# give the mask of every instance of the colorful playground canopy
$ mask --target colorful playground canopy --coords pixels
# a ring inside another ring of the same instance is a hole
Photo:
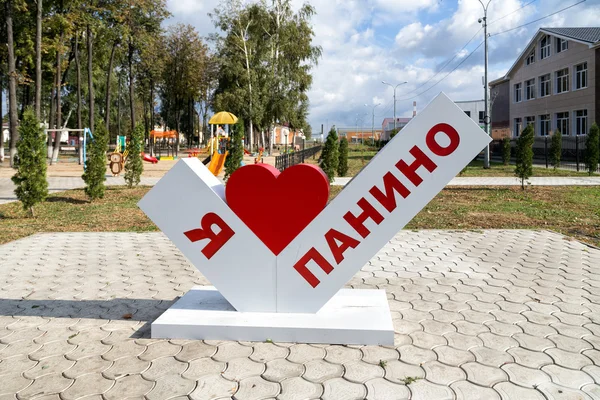
[[[238,120],[238,118],[233,114],[229,112],[223,111],[216,114],[209,120],[209,124],[225,125],[226,124],[235,124]]]
[[[171,138],[175,139],[177,136],[177,132],[175,131],[156,131],[154,130],[150,132],[150,137],[156,139]]]

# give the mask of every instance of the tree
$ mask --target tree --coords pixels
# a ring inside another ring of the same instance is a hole
[[[327,136],[323,149],[321,156],[321,167],[332,183],[338,166],[339,159],[338,152],[338,138],[336,130],[332,127]]]
[[[108,148],[108,133],[104,124],[100,119],[97,123],[96,131],[93,133],[94,137],[88,144],[88,157],[85,164],[85,171],[82,177],[86,185],[85,192],[90,200],[100,199],[104,197],[105,189],[104,181],[106,180],[106,169],[107,159],[106,155]]]
[[[225,162],[225,181],[240,167],[243,160],[244,150],[243,146],[244,128],[243,120],[239,119],[233,130],[227,145],[228,155]]]
[[[42,42],[42,0],[36,0],[37,5],[36,12],[36,41],[35,45],[36,49],[36,67],[35,90],[35,115],[37,120],[40,121],[41,117],[41,101],[42,79]]]
[[[600,161],[600,129],[595,122],[590,129],[586,138],[586,145],[585,158],[586,168],[589,175],[593,175],[598,169],[598,164]]]
[[[511,156],[511,141],[509,137],[504,137],[502,144],[502,153],[503,163],[505,166],[509,165]]]
[[[525,190],[525,181],[532,175],[533,155],[534,131],[532,126],[528,125],[522,132],[517,140],[516,153],[516,162],[515,175],[521,179],[522,189]]]
[[[338,176],[343,177],[347,175],[348,169],[348,141],[345,137],[340,140],[339,147],[339,160],[337,169],[338,173]]]
[[[17,145],[18,137],[17,124],[18,120],[17,111],[17,78],[13,29],[13,11],[14,9],[13,0],[5,0],[4,4],[5,8],[5,16],[7,36],[8,58],[9,104],[9,118],[10,152],[10,163],[11,167],[15,167],[15,157],[17,153]]]
[[[562,135],[560,130],[555,130],[551,138],[550,156],[551,162],[555,170],[560,166],[561,159],[562,153]]]
[[[400,130],[400,128],[396,128],[398,129],[394,129],[390,134],[390,140],[394,138],[398,133]]]
[[[125,165],[125,173],[124,178],[129,188],[139,185],[143,171],[143,164],[141,155],[144,138],[144,126],[139,122],[132,133],[130,142],[127,146],[129,150]]]
[[[16,186],[15,193],[25,210],[29,210],[32,217],[34,217],[34,206],[38,203],[43,202],[46,198],[48,194],[48,184],[46,178],[46,160],[45,137],[43,130],[40,127],[39,122],[35,116],[34,111],[29,108],[25,111],[23,119],[19,128],[20,138],[17,147],[19,157],[18,160],[17,173],[11,178]]]

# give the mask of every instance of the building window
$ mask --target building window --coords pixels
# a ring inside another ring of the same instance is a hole
[[[540,44],[540,59],[544,59],[550,56],[551,44],[551,40],[549,35],[546,35],[541,39]]]
[[[478,112],[478,116],[479,122],[480,124],[485,123],[485,113],[484,111],[480,111]]]
[[[521,102],[522,100],[522,84],[520,83],[514,85],[514,99],[515,103]]]
[[[530,79],[525,82],[526,87],[525,88],[526,100],[536,99],[535,98],[535,79]]]
[[[540,97],[543,97],[548,96],[551,94],[550,87],[550,74],[547,74],[539,77],[540,87]]]
[[[564,69],[560,70],[555,73],[556,77],[556,93],[558,94],[569,91],[569,72],[568,67]]]
[[[527,116],[529,117],[525,117],[525,125],[527,126],[531,125],[535,136],[535,116]]]
[[[464,111],[467,116],[470,117],[471,117],[471,112],[469,111]]]
[[[517,137],[519,136],[522,130],[522,119],[520,118],[515,118],[514,121],[514,136]]]
[[[551,115],[548,114],[544,115],[540,115],[540,136],[548,136],[550,131],[550,127],[551,121],[550,116]]]
[[[570,135],[569,124],[569,113],[567,112],[556,113],[557,129],[564,135]]]
[[[568,48],[568,41],[564,39],[560,38],[556,38],[556,52],[559,53],[567,50]]]
[[[575,89],[579,89],[586,88],[587,86],[587,62],[583,63],[575,66]]]
[[[576,135],[586,135],[588,131],[587,130],[587,110],[577,110],[576,112],[575,110],[576,128]]]
[[[535,61],[535,47],[529,54],[526,59],[526,65],[530,65],[534,63]]]

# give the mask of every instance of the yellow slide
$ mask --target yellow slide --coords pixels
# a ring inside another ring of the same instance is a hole
[[[223,154],[219,154],[216,150],[212,155],[210,163],[208,167],[209,169],[213,174],[213,175],[218,176],[222,171],[223,170],[225,161],[228,153]]]

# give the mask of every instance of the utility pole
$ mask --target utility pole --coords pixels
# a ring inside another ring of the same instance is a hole
[[[407,83],[406,81],[398,84],[395,86],[391,84],[384,81],[382,81],[383,84],[392,87],[393,89],[394,113],[394,130],[395,132],[397,128],[396,113],[396,90],[399,86]]]
[[[372,139],[373,145],[375,144],[374,135],[374,116],[375,108],[379,106],[382,103],[375,104],[377,105],[372,106]],[[367,107],[369,107],[369,105],[367,104],[364,105]]]
[[[485,114],[484,119],[485,127],[485,131],[488,136],[490,135],[490,125],[489,94],[488,71],[488,40],[487,25],[488,27],[487,18],[487,11],[491,0],[489,0],[486,5],[482,0],[479,0],[483,8],[484,12],[484,17],[478,21],[483,24],[484,32],[484,48],[485,56],[484,79],[484,90],[485,94],[484,98],[485,104]],[[490,148],[488,143],[484,151],[484,169],[490,169]]]

